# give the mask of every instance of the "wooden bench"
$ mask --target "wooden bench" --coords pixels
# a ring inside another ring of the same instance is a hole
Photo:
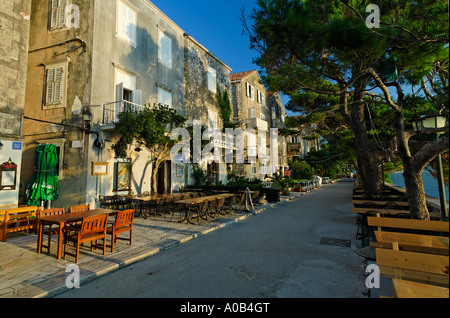
[[[394,278],[439,286],[444,287],[449,287],[449,257],[447,256],[403,251],[398,250],[398,245],[394,244],[393,249],[388,249],[376,248],[376,262],[380,269],[381,276],[390,278]]]
[[[42,208],[34,206],[35,207],[24,207],[16,208],[12,209],[0,210],[0,241],[5,242],[6,240],[6,235],[9,233],[19,232],[24,231],[29,232],[29,230],[37,230],[37,220],[38,214],[41,209]]]
[[[431,235],[424,235],[404,233],[391,232],[375,231],[376,242],[370,242],[370,247],[374,249],[377,248],[383,248],[392,249],[394,243],[398,244],[400,250],[442,255],[449,255],[449,238],[447,237]]]
[[[394,278],[392,279],[394,290],[394,297],[398,298],[449,298],[449,288],[442,287],[403,280]]]
[[[373,217],[369,216],[367,219],[368,225],[372,227],[378,227],[379,232],[383,228],[392,228],[413,230],[424,231],[436,232],[441,233],[449,233],[449,222],[441,221],[426,220],[408,219],[397,218],[383,217]]]

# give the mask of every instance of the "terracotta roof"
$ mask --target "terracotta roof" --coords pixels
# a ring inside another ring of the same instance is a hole
[[[236,73],[234,73],[230,74],[230,80],[233,81],[237,80],[241,80],[253,73],[258,71],[256,70],[250,70],[252,71],[247,71]]]

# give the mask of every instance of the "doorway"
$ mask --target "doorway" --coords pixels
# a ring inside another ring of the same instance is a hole
[[[171,191],[171,168],[172,164],[170,160],[168,160],[161,163],[158,169],[157,176],[157,190],[158,194],[170,193]]]

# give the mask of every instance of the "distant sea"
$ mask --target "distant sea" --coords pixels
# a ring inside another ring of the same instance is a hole
[[[429,196],[434,197],[439,199],[439,193],[438,180],[434,178],[433,177],[428,171],[424,170],[423,169],[422,176],[422,177],[424,185],[425,194]],[[405,184],[402,172],[398,172],[390,175],[393,184],[405,188]],[[445,190],[446,201],[449,201],[449,188],[448,186],[444,186]]]

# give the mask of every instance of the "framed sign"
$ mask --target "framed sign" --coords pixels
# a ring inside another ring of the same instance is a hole
[[[117,162],[115,163],[114,172],[114,186],[113,191],[121,191],[130,190],[131,165],[131,163],[129,162]]]
[[[92,164],[92,175],[108,175],[108,163],[104,163],[94,162]]]
[[[5,162],[0,165],[0,190],[3,190],[8,188],[10,190],[15,190],[16,188],[17,172],[17,164],[16,164],[9,159],[9,161]]]

